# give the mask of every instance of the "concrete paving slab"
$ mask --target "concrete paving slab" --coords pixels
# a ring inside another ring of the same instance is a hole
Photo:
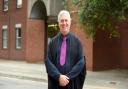
[[[28,63],[24,61],[18,61],[8,60],[0,59],[0,76],[8,77],[17,78],[23,79],[36,81],[41,82],[47,82],[47,75],[45,67],[46,66],[42,63]],[[84,86],[84,89],[128,89],[128,70],[124,70],[116,69],[115,70],[99,71],[95,72],[89,71],[87,71],[87,74]]]

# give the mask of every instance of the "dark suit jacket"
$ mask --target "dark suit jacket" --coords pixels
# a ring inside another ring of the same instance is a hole
[[[59,34],[53,38],[49,44],[48,51],[47,59],[45,61],[46,68],[48,75],[48,89],[62,89],[60,88],[65,89],[82,89],[85,78],[86,72],[86,68],[85,61],[82,49],[82,46],[80,41],[77,37],[70,33],[67,34],[67,45],[66,58],[66,62],[64,66],[61,66],[59,62],[60,54],[60,49],[62,41],[62,35],[61,33],[57,33]],[[60,74],[63,74],[69,77],[69,84],[65,87],[60,87],[58,81],[58,77],[59,79]]]

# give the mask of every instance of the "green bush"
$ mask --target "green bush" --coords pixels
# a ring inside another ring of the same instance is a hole
[[[88,36],[94,37],[96,33],[96,30],[99,28],[104,30],[108,30],[110,34],[110,37],[118,37],[119,35],[118,28],[118,24],[121,20],[122,21],[126,20],[128,12],[128,0],[72,0],[73,4],[78,7],[78,13],[80,20],[80,21],[83,25],[85,28],[85,30]]]

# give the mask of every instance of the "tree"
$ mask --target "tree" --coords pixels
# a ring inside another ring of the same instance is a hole
[[[108,30],[109,34],[110,32],[110,37],[115,37],[119,36],[118,25],[119,22],[126,20],[128,12],[128,0],[72,0],[73,4],[78,8],[78,13],[80,20],[80,21],[85,28],[85,30],[88,36],[94,37],[98,28],[105,30]]]

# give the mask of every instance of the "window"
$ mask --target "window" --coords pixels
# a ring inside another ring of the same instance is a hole
[[[21,41],[22,37],[21,28],[21,24],[16,24],[16,49],[21,49]]]
[[[4,0],[3,3],[4,4],[3,9],[4,11],[8,11],[9,1],[8,0]]]
[[[21,8],[22,6],[22,0],[17,0],[17,8]]]
[[[2,28],[2,48],[4,49],[8,48],[8,29],[7,25],[4,25]]]

